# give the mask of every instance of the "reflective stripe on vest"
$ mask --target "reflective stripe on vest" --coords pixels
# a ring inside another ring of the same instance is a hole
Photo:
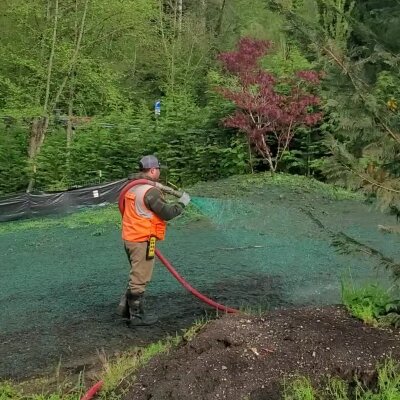
[[[139,185],[135,186],[128,191],[132,193],[135,195],[135,202],[134,202],[136,214],[141,217],[149,219],[153,216],[153,212],[149,210],[146,206],[144,202],[144,197],[148,190],[149,190],[155,186],[147,185],[149,184],[145,184],[143,185]]]
[[[135,186],[128,191],[125,196],[125,210],[122,221],[122,239],[133,242],[143,242],[149,240],[150,237],[154,236],[159,240],[163,240],[165,236],[166,226],[166,222],[161,219],[154,213],[146,207],[144,200],[147,191],[155,186],[145,184]]]

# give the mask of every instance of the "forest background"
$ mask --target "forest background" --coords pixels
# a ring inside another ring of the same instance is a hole
[[[354,189],[361,189],[378,198],[383,207],[398,211],[400,207],[400,113],[398,106],[400,95],[399,51],[400,43],[400,2],[396,0],[114,0],[3,0],[0,5],[0,193],[64,190],[81,185],[123,178],[136,170],[138,159],[144,154],[155,153],[168,167],[168,180],[179,186],[187,186],[198,181],[271,169],[267,159],[246,129],[238,129],[227,122],[234,111],[248,112],[251,105],[231,101],[226,89],[241,94],[245,91],[237,76],[224,68],[220,55],[235,49],[241,38],[272,41],[272,46],[258,64],[279,82],[293,82],[298,71],[317,71],[323,79],[313,90],[319,101],[318,107],[309,105],[323,116],[316,124],[300,124],[294,128],[290,147],[284,149],[278,161],[276,135],[268,133],[267,144],[275,155],[276,170],[310,176]],[[155,102],[160,102],[160,114],[155,111]]]

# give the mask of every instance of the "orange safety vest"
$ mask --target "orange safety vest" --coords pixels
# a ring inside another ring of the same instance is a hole
[[[134,242],[143,242],[148,241],[151,237],[155,237],[159,240],[163,240],[165,238],[166,228],[166,222],[160,218],[154,213],[146,207],[144,200],[146,193],[150,189],[155,187],[151,185],[144,184],[135,186],[128,191],[125,196],[125,209],[122,220],[122,238],[127,241]]]

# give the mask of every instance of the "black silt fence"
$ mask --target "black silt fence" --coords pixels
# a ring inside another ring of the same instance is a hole
[[[127,179],[120,180],[88,187],[77,188],[68,191],[32,194],[33,193],[24,193],[7,196],[0,198],[0,222],[15,220],[40,216],[59,214],[71,212],[80,208],[85,207],[110,203],[115,203],[118,199],[119,193],[128,181]]]

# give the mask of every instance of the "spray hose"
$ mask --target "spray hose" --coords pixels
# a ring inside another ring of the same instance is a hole
[[[194,288],[184,279],[180,275],[162,253],[157,248],[155,252],[161,262],[178,281],[182,286],[199,299],[205,303],[218,310],[227,313],[236,313],[240,311],[220,304],[202,294]],[[172,195],[178,197],[182,196],[182,192],[173,189],[156,182],[144,179],[138,179],[129,182],[120,192],[118,205],[122,217],[125,210],[125,196],[126,192],[136,185],[143,184],[148,184],[158,188],[164,192]],[[91,400],[102,388],[104,381],[99,381],[90,388],[80,400]]]

